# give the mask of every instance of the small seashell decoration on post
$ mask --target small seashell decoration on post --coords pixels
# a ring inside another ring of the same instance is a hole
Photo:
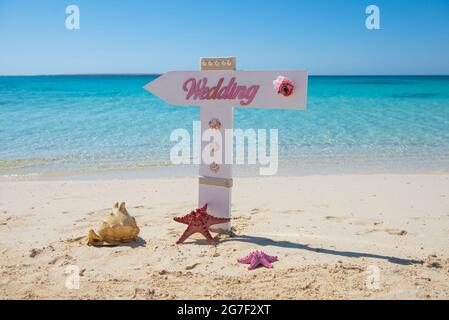
[[[218,173],[218,172],[220,168],[220,167],[217,163],[213,162],[210,166],[210,170],[214,173]]]
[[[220,130],[221,126],[221,123],[218,118],[214,118],[210,120],[208,124],[209,126],[209,128],[213,129]]]
[[[278,94],[282,94],[284,96],[289,96],[293,93],[294,89],[294,85],[293,81],[292,81],[286,77],[282,76],[278,76],[278,78],[272,82]]]

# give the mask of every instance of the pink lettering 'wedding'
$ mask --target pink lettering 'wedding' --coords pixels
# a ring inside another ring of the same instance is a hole
[[[224,87],[223,84],[225,82],[225,78],[220,78],[217,84],[212,87],[207,86],[208,78],[206,77],[198,80],[194,78],[191,78],[185,81],[183,85],[183,91],[187,92],[186,99],[201,100],[239,100],[241,106],[246,106],[252,103],[260,87],[259,85],[253,85],[248,87],[243,85],[238,85],[235,77],[232,77]]]

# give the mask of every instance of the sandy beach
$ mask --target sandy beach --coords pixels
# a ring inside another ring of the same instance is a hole
[[[128,180],[0,182],[0,299],[130,299],[415,299],[449,299],[449,174],[434,174],[414,175],[394,174],[250,178],[241,178],[234,181],[232,235],[217,235],[218,245],[214,248],[198,236],[181,245],[174,244],[185,226],[172,221],[172,216],[184,214],[196,207],[197,178]],[[139,241],[134,244],[112,247],[90,247],[84,244],[88,229],[98,226],[116,201],[126,201],[128,212],[136,218],[141,230]],[[250,271],[235,261],[256,248],[279,257],[273,269],[260,268]],[[67,273],[73,266],[79,270],[79,289],[67,289]]]

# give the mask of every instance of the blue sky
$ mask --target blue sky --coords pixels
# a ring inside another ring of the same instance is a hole
[[[258,0],[167,0],[163,1],[49,0],[0,0],[0,74],[138,73],[147,73],[198,69],[199,56],[215,56],[236,55],[239,69],[306,69],[312,74],[449,74],[449,1],[445,0],[353,0],[315,1],[287,0],[280,1]],[[71,4],[79,5],[81,15],[81,29],[69,31],[65,27],[65,8]],[[370,3],[380,7],[381,30],[369,30],[365,28],[365,9]]]

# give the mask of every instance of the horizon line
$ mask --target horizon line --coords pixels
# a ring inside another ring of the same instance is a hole
[[[74,76],[72,77],[81,76],[160,76],[165,73],[69,73],[67,74],[0,74],[0,77],[67,77]],[[428,77],[432,76],[437,77],[448,77],[449,74],[310,74],[307,76],[320,77],[356,77],[380,77],[384,76],[405,77]]]

